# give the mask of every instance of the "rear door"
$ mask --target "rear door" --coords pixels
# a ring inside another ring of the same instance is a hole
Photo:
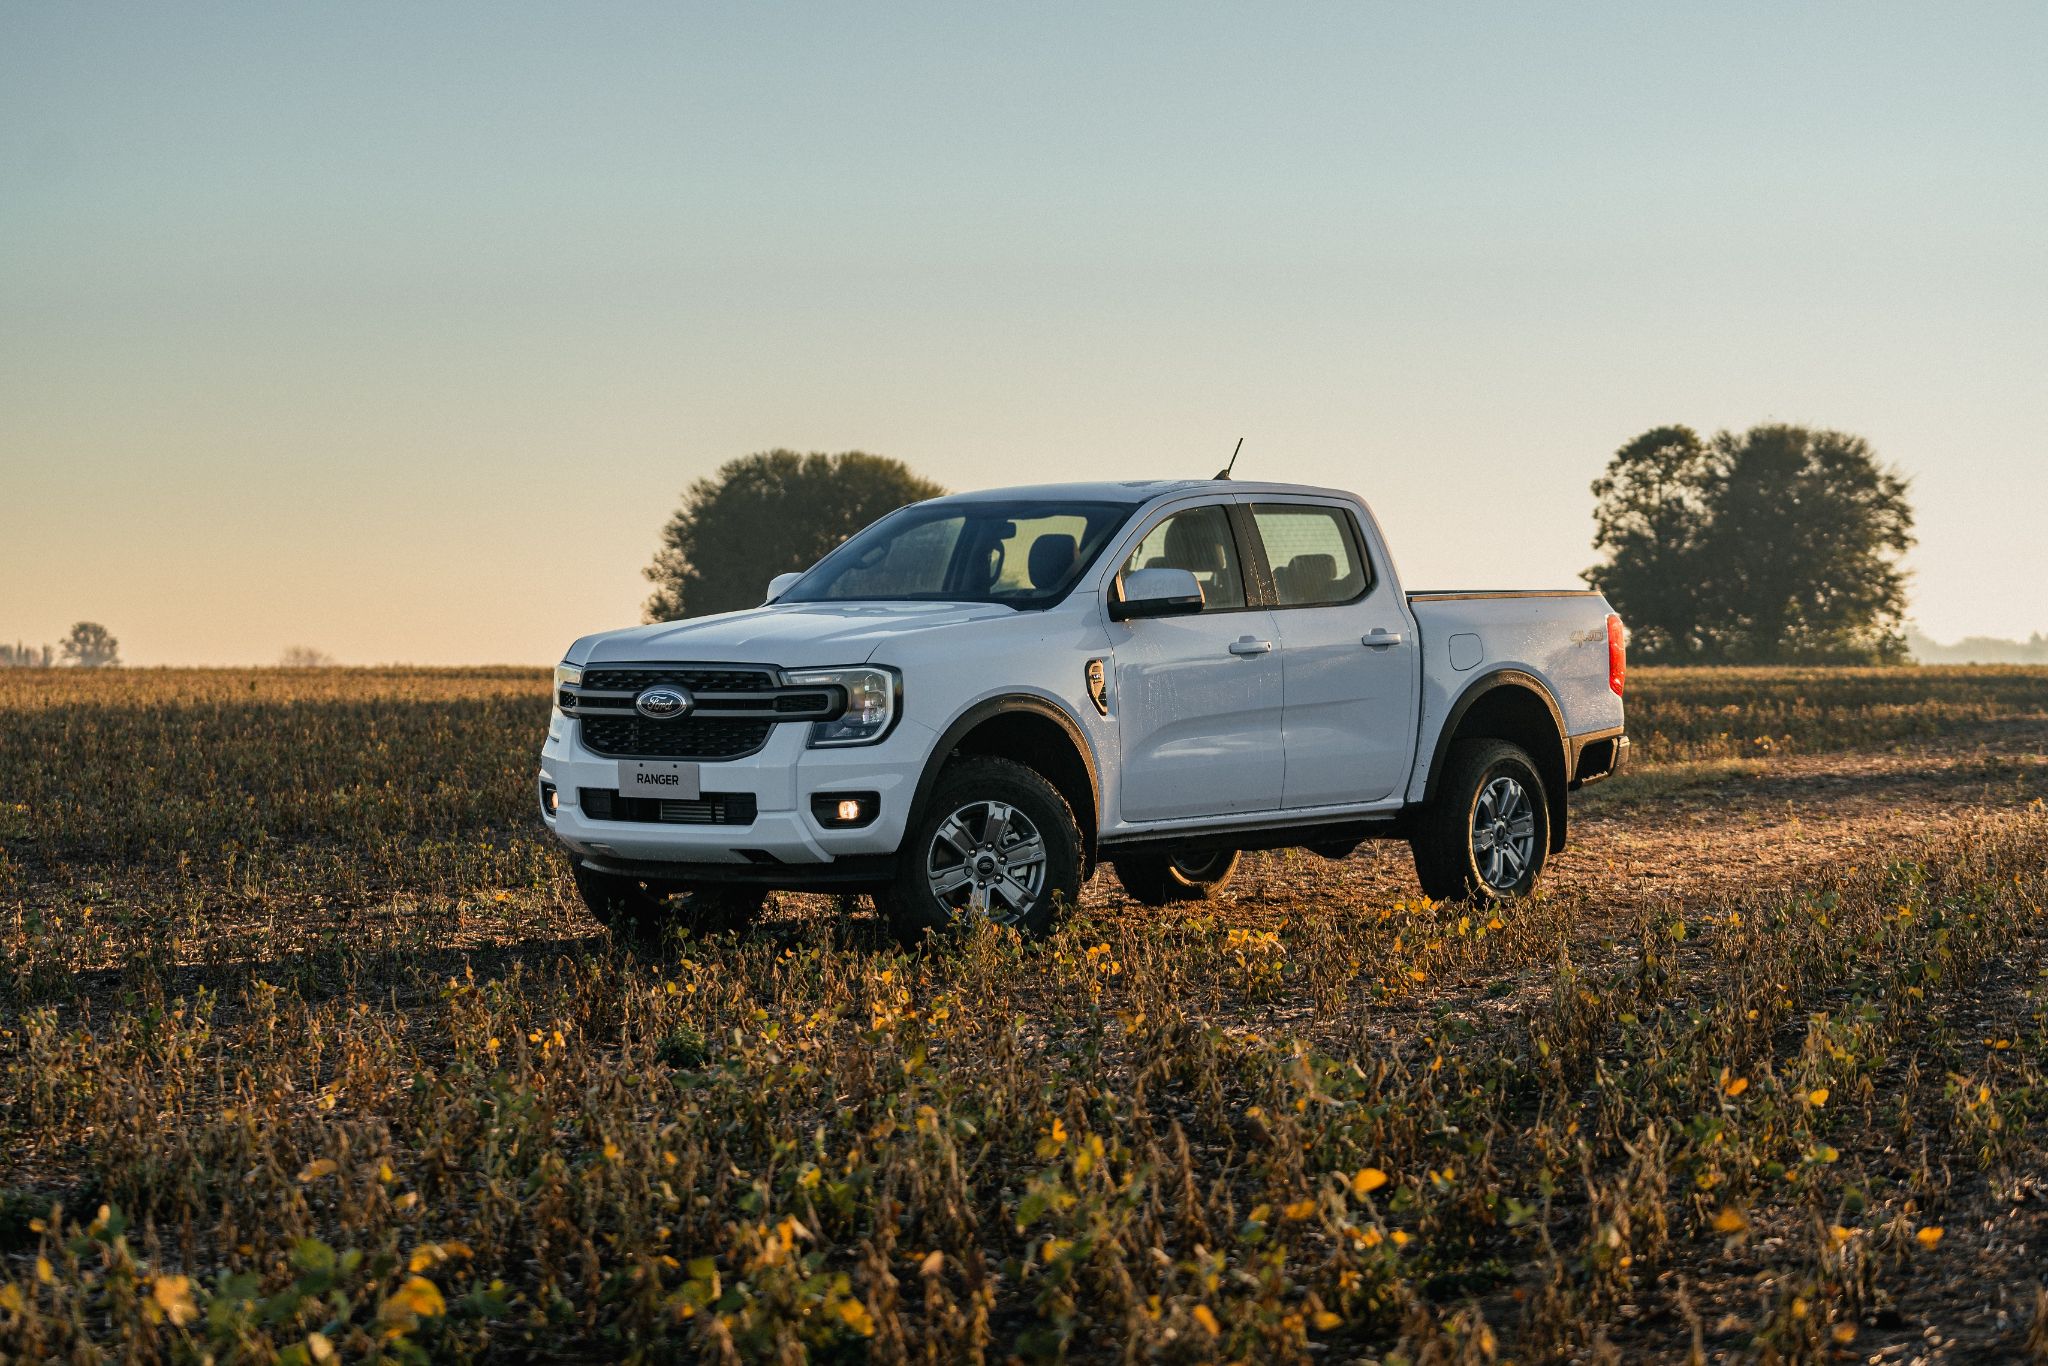
[[[1201,614],[1108,623],[1113,640],[1114,708],[1120,739],[1119,813],[1125,821],[1140,822],[1277,810],[1280,803],[1284,765],[1282,749],[1282,672],[1272,614],[1256,606],[1247,591],[1246,560],[1225,502],[1214,502],[1172,509],[1143,529],[1118,571],[1163,567],[1188,569],[1204,585],[1205,606]]]
[[[1405,785],[1413,755],[1419,643],[1397,582],[1371,559],[1366,538],[1353,510],[1341,502],[1259,497],[1245,499],[1243,518],[1254,529],[1256,565],[1268,577],[1283,669],[1283,808],[1299,808],[1378,801],[1392,796]]]

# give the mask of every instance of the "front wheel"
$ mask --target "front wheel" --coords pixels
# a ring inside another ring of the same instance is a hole
[[[614,934],[636,938],[656,938],[670,928],[712,933],[742,930],[757,918],[765,903],[765,891],[749,888],[699,888],[680,892],[652,887],[644,880],[588,869],[578,862],[571,869],[579,893],[593,917]]]
[[[1528,754],[1517,746],[1500,740],[1479,739],[1456,742],[1451,749],[1436,799],[1422,815],[1412,841],[1416,869],[1424,891],[1432,900],[1490,902],[1531,893],[1545,862],[1549,845],[1549,810],[1543,782]]]
[[[1079,895],[1082,844],[1074,816],[1058,790],[1040,774],[1016,761],[977,755],[949,764],[905,839],[895,880],[881,899],[891,927],[901,940],[914,946],[931,933],[979,919],[1010,927],[1029,938],[1049,934],[1061,909],[1072,906]]]
[[[1133,899],[1146,906],[1161,907],[1174,903],[1205,900],[1231,881],[1241,857],[1236,849],[1176,855],[1140,855],[1120,857],[1111,864],[1121,885]]]

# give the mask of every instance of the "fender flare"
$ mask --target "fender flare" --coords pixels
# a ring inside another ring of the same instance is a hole
[[[1094,818],[1087,825],[1099,825],[1102,795],[1100,774],[1094,750],[1079,722],[1058,703],[1042,695],[1031,693],[1009,693],[987,698],[968,707],[946,727],[931,750],[913,792],[908,819],[913,823],[921,817],[943,766],[966,736],[980,725],[1006,715],[1027,714],[1050,720],[1062,729],[1082,761],[1095,810]],[[1097,832],[1090,827],[1081,831],[1085,846],[1092,851]]]
[[[1546,793],[1550,810],[1552,852],[1564,848],[1567,816],[1566,792],[1569,787],[1576,757],[1573,742],[1567,731],[1562,710],[1548,686],[1539,677],[1523,669],[1504,667],[1485,673],[1471,681],[1453,703],[1436,739],[1422,799],[1425,804],[1434,801],[1452,740],[1466,715],[1481,698],[1504,687],[1533,692],[1543,703],[1555,728],[1563,771],[1563,780],[1556,785],[1557,791]]]

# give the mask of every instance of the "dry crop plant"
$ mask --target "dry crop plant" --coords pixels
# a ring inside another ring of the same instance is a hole
[[[116,758],[157,740],[191,753],[194,731],[247,737],[222,763],[262,803],[314,773],[347,779],[284,838],[241,811],[186,805],[192,849],[162,828],[117,864],[92,852],[116,821],[93,795],[7,842],[12,975],[4,1025],[7,1208],[0,1210],[0,1356],[257,1361],[529,1355],[731,1360],[1225,1359],[1565,1357],[1719,1331],[1706,1315],[1740,1317],[1739,1347],[1766,1359],[1812,1359],[1875,1329],[1953,1267],[1966,1224],[2041,1164],[2048,819],[2038,807],[1970,820],[1864,866],[1822,869],[1793,891],[1725,885],[1706,897],[1624,904],[1576,887],[1492,913],[1385,896],[1300,903],[1249,896],[1198,915],[1086,910],[1039,947],[988,931],[914,958],[891,950],[872,922],[820,913],[775,919],[753,935],[630,949],[579,928],[565,888],[496,787],[450,818],[405,785],[460,757],[525,794],[533,712],[498,680],[440,679],[357,699],[345,680],[300,745],[285,701],[172,703],[101,743]],[[396,853],[443,818],[456,853],[414,875]],[[358,883],[341,868],[356,839],[392,860]],[[221,850],[264,851],[258,883]],[[62,800],[66,779],[42,773],[38,798]]]

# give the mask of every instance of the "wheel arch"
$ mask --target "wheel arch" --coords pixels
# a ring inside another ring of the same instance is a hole
[[[1522,669],[1502,668],[1473,680],[1452,704],[1437,739],[1425,787],[1423,802],[1434,802],[1452,744],[1460,740],[1486,738],[1504,740],[1517,745],[1531,756],[1544,783],[1550,826],[1549,850],[1556,853],[1565,847],[1567,820],[1566,794],[1570,776],[1569,744],[1562,711],[1551,691],[1540,678]]]
[[[1085,731],[1074,717],[1052,700],[1035,694],[1017,693],[984,699],[966,710],[947,727],[936,743],[915,788],[908,816],[912,825],[921,818],[943,768],[955,755],[987,755],[1011,759],[1037,771],[1059,791],[1073,812],[1083,842],[1084,867],[1094,866],[1101,790],[1099,770]]]

